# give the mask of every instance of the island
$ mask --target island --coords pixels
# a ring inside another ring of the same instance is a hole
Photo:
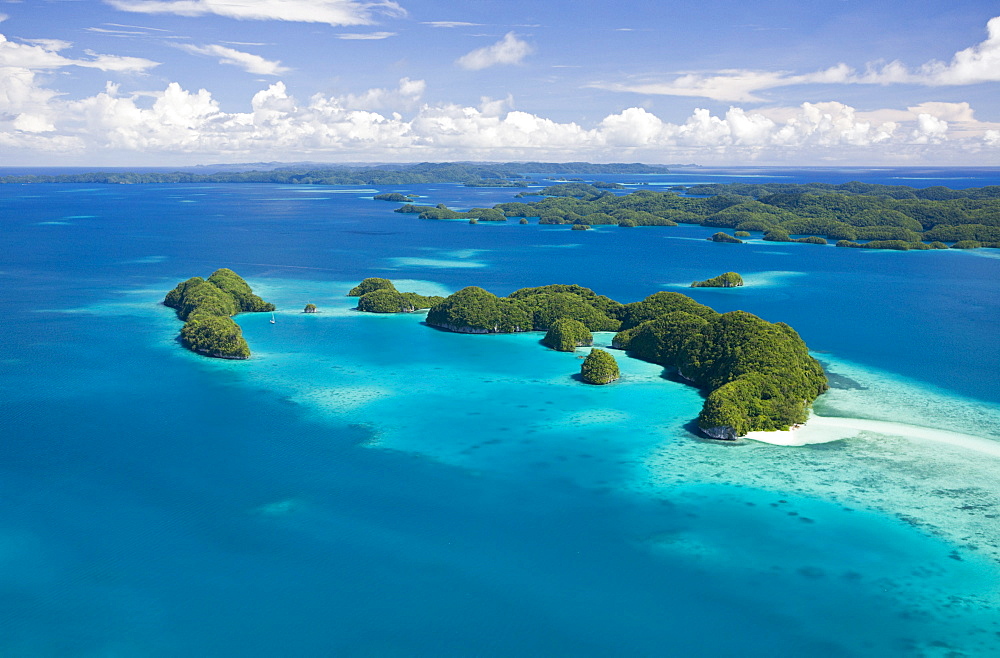
[[[593,336],[589,329],[580,321],[566,317],[561,317],[552,322],[541,343],[557,351],[572,352],[578,347],[590,346],[593,342]]]
[[[392,281],[375,277],[369,277],[354,287],[347,293],[347,297],[358,297],[358,303],[357,310],[367,313],[410,313],[431,307],[444,300],[444,297],[418,295],[414,292],[399,292]]]
[[[362,312],[375,313],[407,313],[429,308],[443,301],[444,297],[434,296],[423,296],[413,292],[401,292],[384,288],[371,291],[360,296],[358,302],[357,310]]]
[[[373,196],[373,200],[388,201],[402,203],[409,203],[415,200],[411,197],[400,193],[381,193]]]
[[[119,184],[266,183],[309,185],[401,185],[435,183],[474,183],[478,181],[504,181],[525,178],[523,171],[538,174],[669,174],[667,166],[646,165],[638,163],[593,163],[577,162],[565,163],[521,162],[482,164],[463,162],[423,162],[414,164],[391,164],[368,166],[291,164],[268,170],[226,171],[211,173],[174,172],[98,171],[69,174],[43,175],[39,174],[0,176],[0,184],[49,183]]]
[[[382,289],[396,291],[395,287],[391,280],[377,277],[370,277],[364,279],[357,285],[350,289],[346,296],[354,296],[359,297],[365,294],[373,291]]]
[[[743,286],[744,282],[741,276],[735,272],[727,272],[718,276],[702,281],[698,281],[692,282],[691,287],[719,287],[726,288]]]
[[[255,295],[245,280],[230,269],[222,268],[214,272],[207,280],[200,277],[193,277],[180,283],[166,295],[163,304],[175,310],[179,319],[186,321],[180,333],[180,343],[191,351],[207,356],[226,359],[247,359],[252,354],[238,324],[231,317],[242,312],[274,312],[275,306]]]
[[[593,348],[581,365],[581,379],[586,383],[598,385],[608,384],[619,379],[620,375],[618,366],[613,356],[605,350],[598,348]]]
[[[1000,248],[1000,186],[953,190],[938,186],[927,188],[854,183],[838,184],[753,184],[733,183],[678,187],[663,191],[643,189],[619,195],[617,187],[572,181],[516,195],[523,200],[497,204],[492,208],[458,212],[443,206],[402,206],[396,212],[413,213],[424,219],[476,219],[480,221],[503,221],[507,219],[537,217],[539,224],[612,225],[623,227],[695,225],[734,230],[735,236],[719,230],[709,240],[736,243],[758,231],[766,241],[825,245],[832,241],[840,246],[876,249],[917,250],[950,248],[964,249]]]
[[[316,305],[311,303],[307,303],[303,310],[303,313],[316,313],[317,309]]]
[[[826,375],[797,333],[785,323],[771,323],[744,311],[718,312],[677,292],[657,292],[638,302],[623,304],[581,286],[559,284],[518,290],[503,298],[476,286],[465,287],[430,308],[425,321],[430,326],[452,332],[482,334],[548,330],[542,344],[566,352],[587,341],[585,331],[616,331],[612,347],[627,350],[631,356],[664,366],[679,378],[704,390],[707,396],[696,423],[703,433],[714,439],[733,440],[750,432],[787,430],[806,421],[813,400],[829,388]]]

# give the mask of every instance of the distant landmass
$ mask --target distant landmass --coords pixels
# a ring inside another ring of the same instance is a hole
[[[623,227],[695,225],[736,230],[734,236],[719,230],[708,240],[739,244],[754,231],[762,234],[763,241],[796,242],[824,245],[833,240],[837,247],[906,250],[948,249],[953,249],[1000,248],[1000,185],[957,190],[938,186],[926,188],[853,182],[842,184],[748,184],[740,183],[701,185],[658,191],[643,187],[627,194],[618,194],[597,185],[574,182],[547,187],[537,192],[517,194],[522,199],[540,196],[540,200],[503,202],[491,208],[474,208],[460,213],[443,206],[404,204],[396,212],[417,214],[422,219],[466,219],[480,221],[506,221],[510,218],[538,217],[538,224],[569,225],[580,230],[591,226],[612,225]]]
[[[278,167],[271,163],[258,163],[254,169],[244,170],[233,164],[229,169],[220,171],[221,167],[205,167],[213,173],[200,173],[196,171],[95,171],[83,173],[19,175],[0,176],[0,183],[11,184],[42,183],[128,184],[183,183],[262,183],[340,185],[387,185],[458,182],[473,186],[514,187],[529,174],[557,175],[568,174],[669,174],[668,167],[635,163],[594,164],[581,162],[565,163],[523,162],[513,163],[425,163],[412,164],[386,164],[362,166],[316,165],[293,165]]]

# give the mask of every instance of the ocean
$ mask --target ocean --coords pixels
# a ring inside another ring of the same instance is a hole
[[[1000,654],[1000,456],[1000,349],[998,342],[1000,252],[989,250],[894,252],[766,242],[719,244],[705,240],[715,229],[690,226],[570,231],[569,227],[421,220],[371,196],[384,191],[420,195],[419,203],[465,209],[512,200],[518,189],[467,188],[454,184],[383,187],[264,185],[37,185],[0,185],[0,309],[0,655],[21,656],[664,656],[980,656]],[[367,276],[391,277],[399,289],[442,295],[473,284],[502,295],[527,286],[574,282],[626,303],[664,289],[682,292],[721,311],[740,309],[795,327],[831,375],[833,388],[814,405],[818,416],[858,423],[838,441],[799,447],[703,441],[691,428],[703,400],[697,390],[663,377],[662,369],[615,352],[623,379],[607,387],[588,386],[572,378],[587,350],[569,354],[545,350],[537,333],[481,336],[445,333],[422,325],[422,314],[382,316],[357,313],[346,290]],[[255,355],[242,363],[198,357],[176,344],[181,322],[158,302],[178,282],[224,266],[239,272],[278,312],[236,316]],[[697,168],[662,175],[586,177],[653,186],[715,182],[864,182],[957,188],[1000,184],[998,169]],[[737,270],[748,283],[739,289],[689,289],[689,282]]]

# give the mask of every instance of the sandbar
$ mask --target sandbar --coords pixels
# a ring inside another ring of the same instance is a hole
[[[1000,458],[1000,442],[968,434],[895,422],[853,418],[817,416],[813,414],[806,424],[786,431],[762,432],[749,432],[745,438],[775,445],[790,446],[801,446],[828,442],[857,436],[858,432],[867,432],[945,444],[970,450]]]

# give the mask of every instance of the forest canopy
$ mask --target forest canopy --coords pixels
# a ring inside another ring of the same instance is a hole
[[[241,312],[266,312],[275,310],[275,306],[254,294],[247,282],[230,269],[223,268],[215,271],[207,280],[195,276],[180,283],[166,295],[163,303],[177,312],[178,318],[185,321],[180,336],[181,344],[197,353],[217,358],[236,359],[249,359],[250,350],[239,326],[231,317]]]
[[[605,187],[579,182],[552,185],[539,191],[520,193],[518,201],[500,203],[489,209],[477,208],[459,213],[444,206],[404,206],[396,211],[414,213],[425,219],[474,219],[485,221],[537,217],[540,224],[568,224],[576,226],[617,225],[623,227],[694,225],[733,230],[745,238],[752,231],[764,233],[764,240],[820,244],[845,240],[861,244],[894,241],[906,243],[904,249],[923,249],[930,242],[963,243],[957,248],[1000,247],[1000,186],[953,190],[938,187],[920,188],[853,183],[838,185],[814,184],[752,184],[736,183],[691,186],[679,194],[675,190],[659,191],[643,189],[620,195]],[[719,242],[740,243],[740,238],[720,230],[709,239]],[[876,245],[868,248],[901,248],[898,244]]]

